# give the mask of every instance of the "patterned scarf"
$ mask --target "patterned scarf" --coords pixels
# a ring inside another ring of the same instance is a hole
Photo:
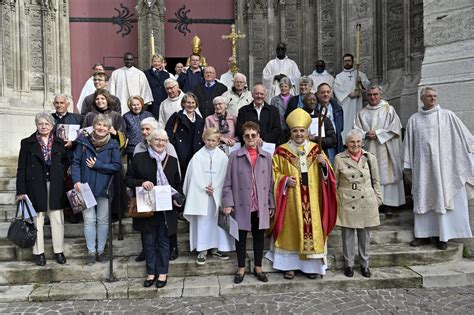
[[[109,142],[111,137],[109,132],[106,136],[99,137],[94,130],[90,135],[90,139],[92,144],[95,148],[97,150],[104,146],[105,145]]]
[[[53,133],[50,133],[48,137],[48,142],[46,145],[43,141],[41,136],[37,131],[36,136],[36,138],[38,142],[40,145],[44,160],[46,165],[50,166],[51,164],[51,153],[53,142]]]
[[[225,111],[223,115],[220,115],[216,114],[218,118],[219,127],[219,131],[221,134],[228,133],[229,131],[229,126],[226,118],[227,114]]]
[[[148,147],[148,151],[150,158],[156,160],[157,167],[156,176],[156,184],[160,186],[166,185],[170,185],[169,184],[168,180],[163,170],[162,164],[162,161],[166,155],[166,154],[162,156],[151,148],[152,147]],[[172,186],[171,189],[172,195],[179,194]]]

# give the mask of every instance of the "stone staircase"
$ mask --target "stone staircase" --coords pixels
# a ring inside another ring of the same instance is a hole
[[[30,249],[21,249],[11,244],[6,238],[9,222],[15,213],[14,197],[16,165],[0,165],[0,302],[23,300],[36,301],[82,299],[103,299],[196,296],[221,296],[225,295],[327,290],[337,289],[342,290],[434,286],[453,286],[466,285],[474,281],[474,261],[463,258],[463,243],[450,242],[447,251],[439,251],[434,245],[414,248],[407,245],[413,238],[412,232],[413,220],[412,212],[408,209],[380,215],[382,225],[371,230],[371,278],[363,278],[356,268],[354,278],[347,278],[342,274],[343,262],[340,231],[337,227],[328,239],[328,271],[324,279],[310,280],[300,273],[291,281],[283,279],[282,274],[271,268],[271,263],[265,259],[263,267],[268,274],[269,283],[258,282],[250,273],[253,267],[252,239],[247,240],[248,249],[247,274],[242,284],[233,284],[233,275],[236,270],[236,258],[233,252],[229,261],[222,261],[208,256],[208,260],[204,266],[198,266],[195,262],[196,254],[188,251],[188,223],[180,220],[178,228],[179,259],[170,262],[168,285],[164,289],[145,288],[141,285],[146,274],[144,262],[135,262],[134,258],[141,250],[140,236],[132,228],[132,219],[126,218],[123,222],[124,240],[117,240],[118,223],[113,223],[113,272],[114,282],[108,282],[109,264],[85,265],[86,248],[82,224],[65,224],[65,254],[68,263],[59,266],[53,259],[49,225],[45,227],[45,249],[47,264],[43,267],[36,266]],[[266,238],[266,249],[270,241]]]

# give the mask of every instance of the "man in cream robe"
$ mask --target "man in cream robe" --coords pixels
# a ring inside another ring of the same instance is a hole
[[[407,170],[407,175],[412,177],[412,193],[414,204],[414,230],[415,240],[409,244],[415,246],[430,244],[430,237],[435,237],[438,249],[445,250],[449,239],[472,237],[469,221],[467,190],[472,189],[471,185],[474,174],[474,138],[467,128],[453,112],[441,108],[437,103],[437,93],[433,88],[427,87],[421,91],[421,99],[423,106],[418,113],[413,114],[408,121],[404,143],[403,167]]]
[[[295,61],[294,61],[286,56],[286,43],[278,43],[276,50],[277,57],[269,61],[265,67],[263,71],[263,78],[262,76],[263,83],[268,92],[267,95],[266,102],[269,103],[274,96],[280,94],[279,84],[279,80],[284,76],[288,77],[292,83],[295,90],[298,84],[301,73]]]
[[[286,122],[290,129],[291,140],[277,148],[273,157],[273,165],[277,210],[271,226],[273,243],[266,257],[272,261],[274,269],[286,271],[285,278],[290,279],[294,276],[294,271],[299,270],[303,272],[311,279],[317,278],[317,274],[324,275],[327,267],[326,257],[327,253],[326,242],[328,236],[335,224],[337,215],[336,191],[334,174],[329,161],[325,154],[319,149],[318,145],[307,140],[308,128],[312,121],[311,116],[302,109],[296,109],[288,115]]]
[[[354,128],[360,131],[362,135],[363,145],[364,150],[373,153],[377,158],[382,193],[383,205],[395,207],[405,204],[405,194],[403,180],[403,175],[401,161],[401,132],[402,126],[399,118],[393,107],[388,104],[385,100],[381,100],[382,90],[381,86],[370,86],[367,91],[368,103],[370,104],[359,111],[355,119]]]
[[[334,77],[326,71],[325,64],[324,60],[317,60],[315,69],[316,68],[309,77],[313,80],[313,84],[311,92],[316,94],[318,88],[320,84],[325,83],[327,83],[332,90],[334,83]]]
[[[344,68],[342,72],[336,75],[333,88],[334,94],[343,109],[344,119],[344,127],[342,133],[342,139],[345,139],[347,133],[352,129],[356,115],[362,108],[362,90],[358,97],[355,92],[356,86],[356,82],[360,82],[360,89],[367,88],[370,84],[365,73],[359,71],[359,77],[357,77],[357,72],[353,67],[353,63],[354,57],[350,54],[345,54],[343,58],[343,64]]]
[[[130,53],[126,53],[124,56],[124,67],[123,67],[112,72],[109,83],[110,87],[109,89],[111,94],[119,98],[121,103],[121,111],[122,115],[129,111],[128,105],[128,100],[130,96],[141,96],[143,99],[145,104],[152,102],[153,100],[152,92],[145,74],[140,70],[134,67],[134,56]]]
[[[220,259],[229,259],[229,256],[220,252],[235,251],[235,241],[228,233],[218,226],[218,212],[222,205],[222,190],[227,170],[228,158],[226,154],[217,147],[212,149],[203,146],[192,158],[188,166],[183,186],[183,191],[186,196],[186,201],[184,211],[184,216],[189,222],[189,233],[190,251],[196,250],[198,254],[196,261],[199,266],[206,262],[206,257],[208,249],[213,249],[212,255]],[[210,184],[214,192],[209,195],[206,191]],[[203,138],[207,137],[205,132]]]

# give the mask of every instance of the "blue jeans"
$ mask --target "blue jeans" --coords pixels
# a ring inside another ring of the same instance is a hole
[[[108,233],[108,221],[109,217],[108,202],[108,198],[102,197],[96,197],[97,205],[93,207],[87,209],[83,211],[84,227],[84,233],[86,241],[87,246],[88,254],[103,253],[107,241]],[[97,238],[97,250],[96,247],[96,236]]]
[[[167,227],[165,224],[165,219],[163,213],[159,213],[164,217],[160,221],[159,226],[154,227],[152,231],[142,233],[147,272],[148,275],[155,275],[166,274],[168,273],[170,250],[170,246]]]

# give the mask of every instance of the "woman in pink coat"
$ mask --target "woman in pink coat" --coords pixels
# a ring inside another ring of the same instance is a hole
[[[268,280],[262,269],[262,262],[265,230],[269,228],[269,218],[274,215],[275,205],[273,191],[272,158],[270,154],[260,149],[260,133],[259,126],[253,122],[245,122],[242,127],[242,137],[245,143],[244,147],[230,154],[226,178],[224,184],[222,205],[226,214],[233,213],[239,228],[239,239],[236,243],[238,269],[234,279],[234,283],[241,283],[245,275],[246,240],[248,231],[252,231],[254,256],[254,274],[259,281],[267,282]]]

